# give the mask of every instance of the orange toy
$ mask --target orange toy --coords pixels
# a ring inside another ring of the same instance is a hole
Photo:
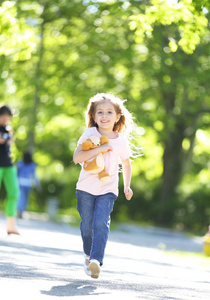
[[[83,166],[84,170],[92,174],[98,174],[100,182],[105,183],[106,183],[110,180],[110,176],[106,171],[103,154],[101,153],[86,162],[85,161]],[[90,137],[85,137],[83,138],[82,149],[85,151],[99,147],[104,144],[109,142],[108,138],[105,136],[101,136],[100,138],[96,136],[92,136]]]

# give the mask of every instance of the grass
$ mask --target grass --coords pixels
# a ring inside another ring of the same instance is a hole
[[[164,255],[165,255],[171,258],[172,260],[181,259],[183,265],[187,266],[188,267],[201,267],[201,268],[209,271],[210,269],[210,257],[205,255],[204,253],[198,253],[179,251],[163,251]]]

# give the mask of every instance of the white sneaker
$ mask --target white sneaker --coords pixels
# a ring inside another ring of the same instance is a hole
[[[91,271],[89,270],[89,266],[87,264],[87,259],[89,263],[89,256],[85,255],[84,268],[85,273],[89,276],[91,276]]]
[[[100,262],[94,259],[92,259],[91,261],[90,259],[89,269],[91,273],[91,277],[94,278],[98,279],[97,278],[99,277],[100,271]]]

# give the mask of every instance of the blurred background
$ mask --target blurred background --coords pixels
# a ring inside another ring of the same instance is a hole
[[[125,200],[123,193],[122,176],[120,176],[120,194],[111,218],[119,222],[138,222],[142,224],[159,225],[204,234],[210,222],[210,61],[209,1],[189,0],[150,0],[119,1],[87,0],[48,0],[36,1],[19,0],[1,2],[0,11],[1,34],[0,39],[0,104],[9,104],[16,110],[11,124],[15,134],[15,142],[12,148],[12,154],[14,162],[21,160],[23,151],[31,149],[35,161],[38,165],[37,174],[41,182],[41,191],[33,191],[30,196],[29,211],[46,212],[48,198],[55,197],[59,203],[59,214],[70,215],[77,219],[75,187],[81,167],[73,163],[72,158],[78,139],[85,129],[84,114],[89,98],[98,92],[108,92],[128,100],[126,106],[133,113],[137,126],[134,141],[135,145],[141,148],[142,156],[133,161],[132,188],[134,192],[133,200],[129,202]],[[4,189],[0,190],[0,209],[4,206]]]

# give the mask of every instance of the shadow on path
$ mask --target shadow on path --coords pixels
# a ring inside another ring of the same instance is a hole
[[[47,253],[48,254],[59,255],[78,254],[82,255],[83,252],[82,251],[67,249],[57,248],[53,247],[39,246],[35,245],[25,244],[14,242],[10,242],[10,243],[2,241],[0,243],[0,247],[3,246],[9,248],[10,252],[10,254],[14,253],[16,255],[34,255],[34,256],[38,255],[39,257]],[[26,251],[28,251],[31,253],[26,253]],[[18,252],[15,250],[18,249]]]
[[[95,293],[97,286],[90,284],[88,284],[84,281],[71,281],[73,282],[66,284],[68,285],[62,285],[54,286],[49,290],[51,291],[41,291],[41,294],[44,294],[50,296],[55,296],[59,297],[64,296],[71,296],[90,295],[96,295],[107,294],[105,293],[100,293],[102,292],[96,293]]]
[[[90,281],[78,280],[70,280],[72,281],[65,285],[60,285],[54,286],[48,291],[41,290],[41,293],[49,296],[66,297],[71,296],[90,295],[94,296],[99,295],[113,295],[112,291],[118,292],[125,292],[129,293],[131,292],[136,294],[136,297],[141,298],[143,292],[144,298],[148,292],[149,299],[152,295],[156,297],[151,299],[157,299],[161,300],[166,299],[182,300],[184,298],[178,298],[170,297],[170,290],[173,290],[174,287],[170,286],[161,286],[154,283],[147,284],[145,283],[129,283],[125,284],[125,282],[115,281],[98,281],[91,283]],[[185,293],[187,293],[189,289],[185,289]]]

